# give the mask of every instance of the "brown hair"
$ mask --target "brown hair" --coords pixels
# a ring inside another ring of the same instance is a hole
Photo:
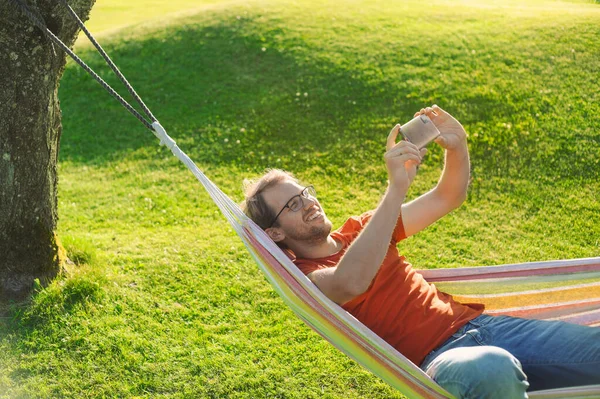
[[[244,185],[245,199],[241,205],[243,211],[249,217],[258,225],[264,229],[269,228],[275,216],[275,211],[269,207],[265,200],[263,195],[264,191],[279,183],[286,181],[292,181],[298,184],[298,180],[290,173],[279,169],[268,169],[264,175],[255,180],[244,179]]]

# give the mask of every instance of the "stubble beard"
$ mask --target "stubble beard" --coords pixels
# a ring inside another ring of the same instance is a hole
[[[325,218],[324,223],[319,226],[312,226],[306,231],[290,231],[286,233],[287,237],[295,241],[300,241],[308,243],[312,245],[320,243],[326,241],[332,229],[332,224],[329,219]]]

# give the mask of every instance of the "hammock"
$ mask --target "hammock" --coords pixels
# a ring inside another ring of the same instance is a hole
[[[235,203],[207,178],[169,136],[65,0],[61,1],[87,36],[149,117],[148,121],[112,89],[47,28],[44,22],[30,10],[22,0],[10,0],[51,40],[57,44],[91,75],[128,110],[156,135],[161,145],[165,145],[199,180],[246,246],[259,267],[286,304],[309,326],[340,350],[410,398],[429,399],[454,398],[420,369],[355,318],[325,296],[291,261],[263,230],[248,218]],[[429,270],[420,271],[429,282],[436,282],[441,290],[457,294],[456,298],[463,301],[485,302],[488,314],[502,314],[543,319],[556,319],[593,326],[600,326],[600,257],[594,258],[469,268]],[[600,398],[600,385],[594,385],[532,392],[528,393],[531,398],[543,399],[560,398]]]

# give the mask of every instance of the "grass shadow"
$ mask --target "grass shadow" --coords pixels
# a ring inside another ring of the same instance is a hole
[[[471,133],[470,144],[474,172],[477,177],[594,179],[598,177],[598,147],[600,136],[589,124],[572,124],[571,130],[553,136],[544,130],[550,124],[557,124],[550,117],[545,122],[534,116],[556,112],[557,102],[537,92],[539,81],[521,85],[510,73],[532,62],[525,56],[520,59],[518,47],[499,60],[462,54],[449,42],[448,59],[440,59],[424,51],[422,57],[406,58],[399,68],[391,68],[392,53],[414,54],[413,45],[404,44],[368,64],[341,65],[310,48],[303,38],[283,24],[261,24],[250,15],[241,21],[234,18],[235,11],[230,15],[218,14],[216,19],[200,18],[200,23],[169,27],[138,40],[111,41],[106,47],[129,79],[183,150],[202,166],[234,166],[253,171],[275,166],[296,170],[312,166],[343,178],[353,166],[368,172],[370,165],[379,162],[386,132],[396,123],[410,118],[413,112],[426,104],[436,102],[453,112]],[[158,150],[154,138],[79,68],[67,68],[61,87],[65,132],[61,143],[61,160],[83,164],[102,164],[126,158],[143,159],[155,157]],[[494,87],[486,84],[484,78],[466,88],[464,65],[488,75],[503,74],[501,82]],[[456,80],[440,82],[435,73],[446,67],[449,59],[456,65]],[[82,55],[103,76],[108,68],[87,50]],[[581,121],[583,116],[575,112],[570,119],[558,114],[558,124],[566,128],[572,122]],[[434,148],[432,157],[441,158],[442,152]],[[108,77],[108,82],[118,87],[114,78]],[[341,48],[338,56],[346,56]]]

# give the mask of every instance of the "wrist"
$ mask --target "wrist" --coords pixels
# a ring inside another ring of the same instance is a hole
[[[396,184],[392,182],[389,182],[388,187],[384,196],[384,200],[389,198],[395,202],[400,204],[404,202],[408,189],[409,188],[402,185]]]
[[[450,153],[461,153],[468,152],[468,146],[466,137],[464,137],[459,140],[456,144],[451,147],[446,148],[446,151]]]

